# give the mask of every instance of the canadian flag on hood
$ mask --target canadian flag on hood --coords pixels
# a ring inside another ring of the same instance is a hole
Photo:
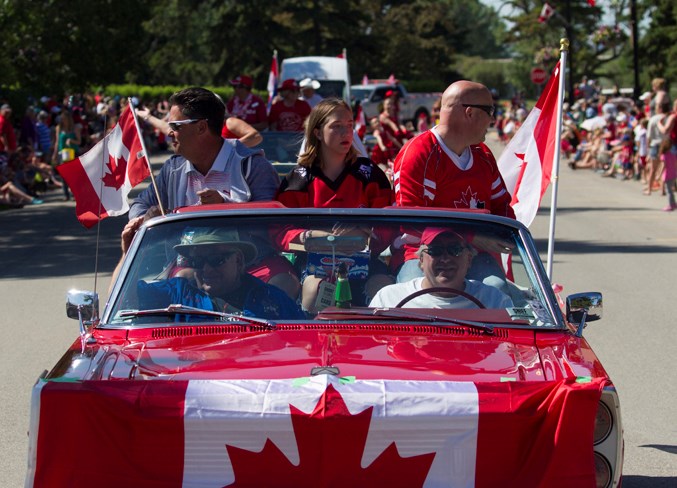
[[[406,486],[447,487],[545,486],[549,488],[594,487],[593,429],[604,378],[482,383],[439,381],[360,380],[322,375],[308,378],[269,380],[110,381],[38,382],[33,392],[26,487],[90,487],[95,479],[96,487],[287,487],[302,488]]]
[[[517,219],[528,227],[535,217],[542,198],[550,182],[555,152],[557,116],[560,70],[560,62],[557,63],[538,101],[520,128],[505,148],[497,164],[508,190],[512,196],[511,204]]]
[[[128,107],[121,116],[117,124],[107,135],[85,154],[56,168],[69,186],[75,198],[77,219],[88,229],[105,217],[122,215],[129,210],[128,195],[131,189],[150,175],[132,112]]]

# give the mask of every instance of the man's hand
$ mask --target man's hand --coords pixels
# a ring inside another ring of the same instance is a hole
[[[124,228],[121,234],[121,246],[123,255],[127,253],[135,235],[141,225],[144,221],[144,216],[139,216],[129,221]]]
[[[224,203],[225,201],[221,195],[216,190],[210,189],[206,189],[197,192],[198,197],[199,196],[201,204],[213,204]]]

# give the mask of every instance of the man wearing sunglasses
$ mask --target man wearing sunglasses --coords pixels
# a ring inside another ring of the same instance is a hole
[[[494,157],[489,148],[483,144],[487,131],[494,121],[494,108],[492,94],[483,84],[463,80],[451,84],[445,91],[442,98],[438,125],[412,139],[400,150],[394,164],[394,184],[397,206],[439,207],[488,210],[493,214],[515,218],[514,212],[510,205],[511,197],[500,174]],[[404,263],[398,274],[398,282],[408,281],[416,276],[420,276],[420,270],[416,263],[418,246],[410,244],[404,247]],[[471,243],[480,250],[498,253],[507,251],[501,243],[483,243],[475,240]]]
[[[204,204],[237,203],[252,201],[272,200],[279,185],[279,178],[271,163],[265,158],[262,151],[251,150],[238,141],[222,138],[221,134],[225,111],[225,107],[221,99],[211,91],[200,87],[191,87],[175,93],[169,98],[170,108],[168,122],[173,149],[176,154],[166,161],[156,178],[157,189],[165,211],[170,212],[179,207]],[[149,186],[131,204],[129,218],[145,215],[148,210],[158,205],[155,190]]]
[[[471,295],[476,298],[487,308],[505,308],[513,306],[512,299],[497,289],[466,277],[473,258],[474,251],[464,237],[449,228],[425,228],[421,236],[421,244],[417,253],[418,257],[417,263],[423,275],[408,281],[387,286],[378,291],[370,303],[369,307],[395,307],[406,297],[421,290],[441,287],[455,289]],[[420,295],[405,303],[402,307],[409,308],[474,308],[478,306],[462,296],[451,293],[435,292]]]
[[[246,266],[253,262],[257,255],[257,249],[251,242],[241,239],[237,230],[221,228],[197,228],[183,233],[181,243],[173,247],[181,257],[181,264],[190,269],[191,273],[182,272],[167,280],[148,283],[142,280],[138,285],[139,305],[140,309],[163,308],[174,302],[203,309],[242,314],[265,319],[300,319],[305,318],[299,307],[281,290],[246,273]]]

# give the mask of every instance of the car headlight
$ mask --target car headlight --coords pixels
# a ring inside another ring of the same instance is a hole
[[[612,479],[612,470],[611,465],[607,459],[601,454],[595,451],[594,456],[596,486],[596,488],[606,488],[610,486]]]
[[[613,425],[613,416],[608,406],[600,400],[595,419],[593,438],[593,443],[596,445],[604,441],[612,431]]]

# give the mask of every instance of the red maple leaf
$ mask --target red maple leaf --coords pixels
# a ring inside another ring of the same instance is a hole
[[[370,407],[359,413],[351,415],[338,391],[330,384],[311,413],[307,414],[290,405],[293,427],[299,451],[299,463],[296,467],[269,438],[261,451],[257,453],[226,445],[232,463],[235,480],[229,487],[257,487],[286,486],[298,488],[311,487],[341,487],[346,486],[372,488],[376,486],[422,486],[435,456],[435,452],[406,458],[400,457],[394,441],[367,467],[362,469],[361,464],[373,408]]]
[[[109,161],[107,165],[109,172],[104,175],[102,179],[105,186],[111,187],[117,190],[121,188],[125,181],[127,161],[122,157],[120,157],[116,160],[113,156],[109,154]]]

